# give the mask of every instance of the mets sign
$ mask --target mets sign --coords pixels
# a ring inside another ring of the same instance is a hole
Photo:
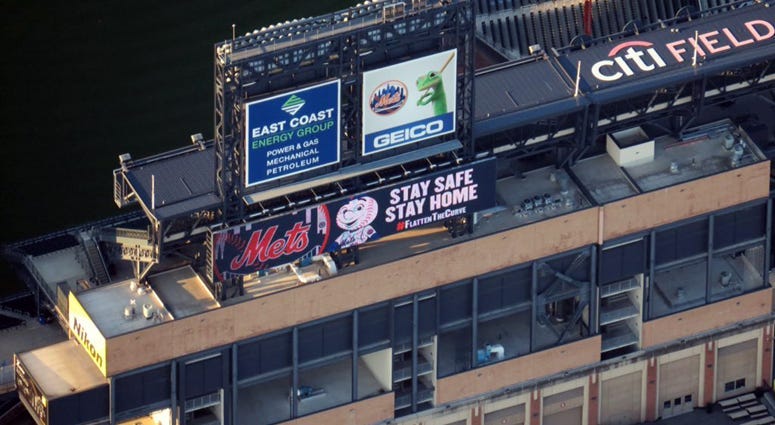
[[[456,49],[447,51],[363,73],[362,111],[363,121],[362,127],[363,141],[362,154],[367,155],[451,133],[455,131],[456,79]]]
[[[339,162],[339,140],[340,122],[339,103],[340,81],[337,80],[252,102],[246,104],[245,148],[246,160],[245,183],[246,187],[330,165]]]
[[[496,205],[495,182],[495,160],[488,159],[478,162],[442,171],[283,215],[236,226],[213,233],[213,266],[216,279],[222,280],[238,275],[246,275],[323,253],[368,243],[390,235],[486,209]]]

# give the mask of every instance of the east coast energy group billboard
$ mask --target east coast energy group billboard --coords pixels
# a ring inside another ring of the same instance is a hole
[[[455,128],[457,53],[456,48],[398,64],[363,73],[362,94],[362,155],[369,155],[454,132]]]
[[[363,244],[403,231],[492,207],[496,204],[495,183],[495,159],[489,159],[410,180],[280,216],[232,227],[213,233],[213,264],[216,279],[223,280],[236,275],[245,275],[296,261],[302,258]]]
[[[245,150],[246,160],[245,186],[248,187],[280,178],[290,176],[318,168],[337,163],[340,157],[339,139],[340,135],[340,81],[336,80],[251,102],[245,104]]]

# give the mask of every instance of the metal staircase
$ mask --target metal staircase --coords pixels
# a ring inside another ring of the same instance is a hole
[[[81,243],[83,247],[90,266],[93,272],[98,285],[106,284],[110,282],[110,278],[105,264],[96,241],[87,234],[81,232]]]

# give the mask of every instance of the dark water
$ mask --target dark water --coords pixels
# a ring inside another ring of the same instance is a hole
[[[317,15],[345,8],[356,1],[342,0],[289,1],[275,0],[236,1],[194,0],[183,2],[155,1],[36,1],[0,0],[0,123],[2,194],[0,201],[1,242],[10,242],[121,213],[112,200],[112,170],[118,167],[118,155],[127,152],[138,158],[189,144],[189,134],[200,132],[210,139],[213,133],[213,43],[230,38],[235,23],[238,34],[289,19]],[[4,264],[0,270],[0,288],[9,274]]]

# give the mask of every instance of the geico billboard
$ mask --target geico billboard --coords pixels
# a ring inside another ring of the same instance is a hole
[[[455,132],[456,78],[457,66],[456,49],[447,51],[363,73],[362,114],[362,154],[367,155]]]
[[[337,163],[340,156],[339,142],[340,122],[339,104],[340,100],[340,81],[336,80],[247,103],[245,107],[245,145],[246,163],[245,185],[250,186],[280,178],[289,176]]]
[[[696,71],[718,59],[775,42],[775,8],[755,5],[723,13],[711,18],[685,23],[668,30],[646,32],[636,37],[627,37],[620,42],[596,46],[570,53],[563,62],[567,70],[575,73],[579,62],[584,80],[593,88],[601,88],[633,81],[639,81],[643,78],[667,72],[680,72],[693,75]]]
[[[495,160],[486,160],[439,172],[422,177],[280,216],[229,228],[213,233],[213,264],[216,277],[220,281],[236,275],[244,275],[296,261],[302,258],[358,245],[413,228],[486,209],[495,205]]]
[[[103,376],[106,376],[106,344],[105,339],[72,292],[70,292],[68,299],[69,304],[68,308],[69,314],[68,322],[69,328],[76,340],[80,343],[97,366],[101,372]]]

